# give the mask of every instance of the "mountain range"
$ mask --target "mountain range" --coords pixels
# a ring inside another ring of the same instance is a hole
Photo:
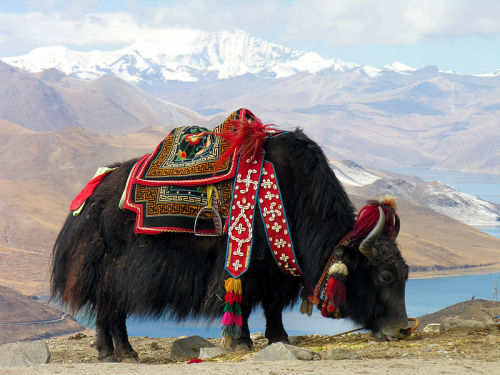
[[[95,81],[85,81],[68,77],[59,70],[49,69],[39,73],[31,74],[0,61],[0,118],[32,130],[48,131],[68,127],[78,127],[101,133],[120,134],[131,133],[148,126],[173,126],[184,123],[197,123],[203,120],[202,116],[186,108],[155,97],[113,76],[109,75]]]
[[[342,183],[347,192],[356,195],[377,197],[383,195],[387,195],[413,202],[432,209],[435,211],[458,220],[469,225],[500,225],[500,204],[491,203],[472,195],[461,192],[452,186],[438,181],[426,182],[417,177],[375,170],[368,171],[354,161],[344,160],[342,161],[332,161],[331,166],[337,177]]]
[[[119,78],[141,89],[156,98],[180,105],[206,116],[229,113],[240,107],[251,108],[262,120],[276,123],[285,128],[302,127],[323,146],[329,157],[339,160],[350,159],[375,168],[422,167],[500,173],[500,131],[497,124],[500,107],[500,74],[468,75],[444,71],[432,66],[421,69],[414,69],[398,63],[382,68],[371,67],[325,58],[314,52],[298,51],[257,38],[241,30],[234,29],[211,33],[197,30],[172,29],[161,39],[141,41],[120,50],[80,52],[60,46],[40,47],[22,56],[1,58],[8,64],[33,72],[55,68],[67,75],[63,80],[78,78],[81,86],[87,81],[87,90],[100,90],[99,85],[111,85],[110,76]],[[112,119],[103,122],[91,117],[85,126],[91,130],[109,131],[114,133],[136,131],[135,125],[111,125]],[[51,123],[66,121],[78,124],[84,114],[76,114],[68,109],[66,114],[61,110],[53,114],[62,118]],[[62,83],[57,87],[42,97],[47,100],[61,91]],[[124,105],[119,101],[116,122],[123,116]],[[97,105],[114,107],[115,101],[106,101]],[[5,103],[0,116],[16,123],[13,118],[5,118]],[[29,107],[30,103],[25,103],[22,108]]]

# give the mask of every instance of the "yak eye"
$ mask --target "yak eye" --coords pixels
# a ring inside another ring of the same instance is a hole
[[[381,273],[379,277],[380,281],[386,284],[388,284],[392,282],[393,280],[393,276],[392,272],[386,270]]]

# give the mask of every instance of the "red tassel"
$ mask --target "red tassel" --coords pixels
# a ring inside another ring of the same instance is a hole
[[[325,302],[327,303],[326,310],[331,313],[334,313],[338,311],[338,307],[345,301],[346,297],[346,289],[345,284],[343,281],[333,278],[335,277],[330,277],[327,284],[325,291],[326,298]]]
[[[329,301],[333,302],[333,293],[335,282],[336,280],[332,277],[330,277],[327,284],[325,294],[326,292],[326,299]]]
[[[321,315],[324,317],[328,318],[331,317],[329,312],[327,310],[327,301],[325,300],[322,305],[321,311]]]
[[[265,125],[248,110],[242,110],[241,118],[237,120],[231,120],[228,124],[234,126],[234,131],[224,131],[220,133],[213,133],[223,138],[229,142],[230,146],[220,157],[215,167],[216,171],[237,149],[242,158],[252,158],[259,152],[262,150],[263,143],[269,131],[274,129],[272,124]],[[250,120],[246,118],[247,113],[252,118]]]
[[[332,290],[333,301],[336,306],[338,306],[343,303],[345,302],[346,296],[346,288],[345,283],[339,280],[335,280],[335,283]]]

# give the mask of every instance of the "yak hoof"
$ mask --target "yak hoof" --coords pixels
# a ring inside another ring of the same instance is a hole
[[[107,355],[109,356],[100,357],[98,358],[99,362],[108,363],[112,363],[119,362],[117,358],[113,355]]]
[[[139,359],[136,357],[124,357],[123,359],[122,357],[120,362],[125,363],[137,364],[140,363]]]
[[[250,351],[252,350],[250,346],[245,342],[241,342],[243,343],[238,343],[234,346],[233,350],[236,351]]]

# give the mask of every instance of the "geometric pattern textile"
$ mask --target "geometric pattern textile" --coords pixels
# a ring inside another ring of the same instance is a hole
[[[272,163],[265,161],[259,190],[259,207],[263,221],[269,246],[277,264],[282,270],[286,274],[294,276],[301,276],[303,275],[295,256],[293,243],[278,182],[275,170]]]
[[[212,185],[215,189],[218,200],[213,204],[217,206],[223,225],[229,214],[231,199],[233,178],[236,171],[237,158],[233,154],[219,167],[217,163],[219,159],[230,146],[224,138],[213,134],[224,131],[231,131],[233,127],[232,120],[236,120],[243,116],[254,116],[249,110],[241,109],[231,114],[224,122],[212,130],[195,126],[185,126],[174,129],[156,148],[152,153],[142,157],[132,169],[123,194],[123,208],[136,212],[135,233],[154,234],[165,232],[177,232],[194,233],[194,225],[196,217],[202,208],[208,205],[208,185]],[[217,234],[212,213],[205,211],[198,217],[196,232],[202,234]]]
[[[211,130],[197,126],[185,126],[174,129],[157,147],[155,151],[148,156],[139,170],[135,178],[135,182],[150,186],[155,186],[167,184],[174,185],[204,185],[219,182],[234,176],[237,159],[233,154],[221,165],[217,165],[218,160],[230,146],[228,141],[214,133],[233,131],[233,125],[231,121],[240,119],[240,115],[245,115],[252,112],[241,109],[231,114],[223,123]]]
[[[167,185],[149,186],[138,183],[133,183],[135,174],[145,160],[144,156],[133,168],[125,188],[123,208],[136,212],[135,233],[154,234],[165,232],[175,232],[194,233],[194,225],[196,217],[200,210],[208,205],[208,199],[207,195],[208,185],[196,186]],[[232,179],[213,184],[218,196],[218,210],[223,223],[228,216],[232,190]],[[197,224],[197,233],[210,234],[216,234],[216,228],[213,218],[207,211],[199,216]]]
[[[226,255],[226,262],[225,269],[235,278],[240,277],[247,269],[249,265],[253,240],[253,227],[259,189],[259,184],[263,166],[264,152],[260,151],[254,158],[246,158],[240,157],[237,173],[234,183],[234,190],[233,199],[231,206],[230,219],[228,223],[228,237]]]

